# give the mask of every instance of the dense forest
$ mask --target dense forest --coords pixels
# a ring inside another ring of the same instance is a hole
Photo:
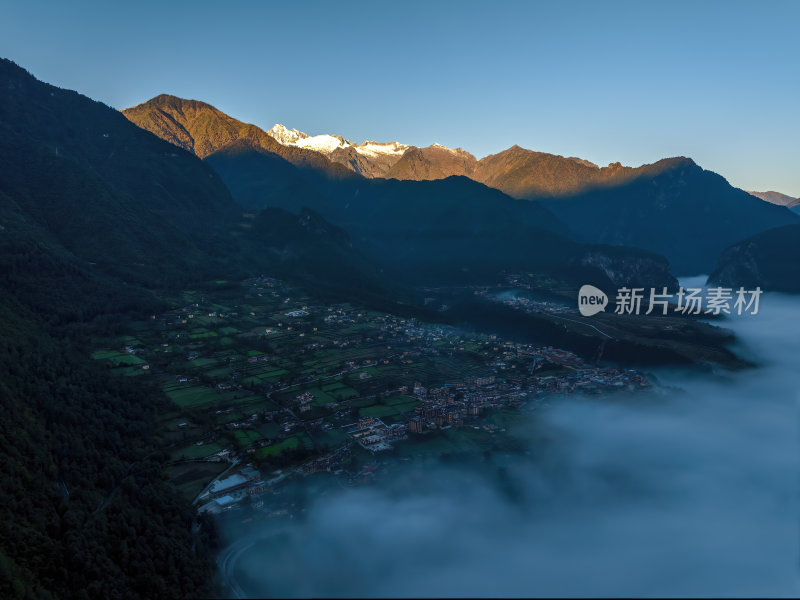
[[[89,359],[83,342],[87,334],[105,329],[122,316],[108,311],[106,303],[115,301],[115,289],[100,279],[87,280],[55,257],[30,249],[9,253],[8,244],[3,244],[0,302],[0,387],[2,446],[0,501],[0,596],[8,598],[105,598],[198,596],[210,593],[214,529],[208,524],[192,532],[193,510],[169,488],[162,475],[165,458],[158,450],[156,414],[160,404],[167,401],[159,390],[112,375]],[[97,294],[90,297],[74,292],[87,283]],[[153,307],[154,301],[142,293],[139,310]],[[26,264],[28,271],[21,271],[11,263]],[[50,281],[53,288],[42,287],[41,281]],[[43,304],[51,304],[49,312],[40,310]],[[41,277],[50,271],[56,276],[51,279]],[[128,301],[128,310],[137,309]]]
[[[0,598],[78,598],[195,597],[213,594],[215,535],[212,523],[195,524],[193,508],[164,480],[165,456],[159,450],[157,414],[168,400],[159,389],[114,376],[90,359],[89,336],[116,332],[130,319],[162,308],[160,300],[140,283],[176,287],[221,266],[205,259],[218,247],[218,233],[236,212],[223,184],[209,180],[210,170],[189,154],[163,162],[166,144],[133,127],[115,111],[75,94],[47,86],[7,61],[0,62],[0,133],[0,387],[2,446],[0,450]],[[118,147],[101,149],[113,136]]]

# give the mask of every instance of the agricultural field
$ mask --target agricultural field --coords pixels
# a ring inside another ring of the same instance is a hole
[[[106,350],[100,350],[92,353],[92,358],[99,360],[103,360],[114,366],[129,366],[142,365],[148,362],[139,356],[122,351]]]
[[[174,405],[163,414],[169,451],[175,463],[169,472],[174,484],[188,494],[198,492],[224,463],[203,462],[208,457],[226,449],[262,466],[277,460],[303,461],[352,441],[342,428],[362,418],[378,417],[388,424],[407,422],[421,402],[408,391],[419,381],[427,387],[486,373],[490,357],[485,339],[454,336],[446,329],[418,328],[416,323],[349,304],[324,304],[273,280],[249,280],[238,290],[227,288],[222,292],[190,290],[169,301],[175,308],[152,319],[130,323],[128,329],[136,334],[99,340],[91,357],[126,375],[137,375],[152,380]],[[422,452],[449,451],[459,445],[475,446],[474,434],[423,436],[402,446]]]
[[[219,392],[211,388],[200,386],[189,386],[177,384],[163,388],[167,396],[177,404],[180,408],[194,408],[206,405],[215,404],[219,403],[222,398]]]
[[[246,430],[237,430],[234,432],[234,436],[238,444],[242,447],[248,447],[250,446],[259,440],[262,439],[262,435],[257,431],[250,429]]]
[[[172,483],[187,500],[194,499],[212,480],[226,469],[228,465],[222,462],[183,462],[171,466],[168,470],[168,474]]]
[[[256,456],[263,458],[278,455],[288,450],[296,450],[300,448],[304,448],[308,450],[313,448],[313,443],[309,437],[304,433],[300,433],[285,439],[279,443],[264,447],[260,449],[256,452]]]
[[[194,443],[178,449],[174,451],[172,455],[174,460],[187,460],[204,458],[220,452],[223,448],[217,443],[202,444]]]

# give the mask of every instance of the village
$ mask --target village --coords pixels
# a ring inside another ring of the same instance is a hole
[[[180,307],[133,325],[131,334],[95,351],[94,356],[122,375],[152,377],[175,405],[164,411],[163,420],[172,455],[171,480],[203,511],[217,513],[236,509],[242,505],[264,506],[262,496],[274,493],[290,479],[325,472],[350,483],[367,479],[377,461],[413,457],[415,452],[456,451],[463,444],[496,444],[516,410],[555,395],[642,391],[652,386],[646,375],[634,370],[587,365],[582,358],[566,350],[505,340],[496,335],[466,332],[450,326],[426,323],[341,303],[323,304],[272,278],[245,281],[244,287],[186,293]]]

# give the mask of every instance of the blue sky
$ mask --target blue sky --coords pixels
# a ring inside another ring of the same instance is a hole
[[[427,145],[434,142],[467,149],[479,157],[517,144],[535,150],[582,157],[602,165],[617,161],[634,166],[668,156],[691,156],[703,167],[719,172],[735,185],[748,189],[771,189],[800,197],[800,46],[797,41],[800,2],[478,2],[227,2],[39,2],[32,0],[3,6],[0,22],[0,55],[12,59],[42,80],[77,91],[121,109],[163,92],[204,100],[235,117],[267,128],[277,122],[311,133],[336,133],[357,141],[372,139]]]

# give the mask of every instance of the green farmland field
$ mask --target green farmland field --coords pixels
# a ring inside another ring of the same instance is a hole
[[[248,446],[263,438],[260,433],[254,430],[237,430],[234,432],[234,436],[238,442],[244,447]]]
[[[216,443],[199,445],[192,444],[174,452],[173,455],[173,459],[193,459],[204,458],[222,450],[222,447]]]
[[[188,387],[173,389],[165,389],[167,396],[182,408],[192,408],[220,401],[220,395],[215,389],[199,386]]]

